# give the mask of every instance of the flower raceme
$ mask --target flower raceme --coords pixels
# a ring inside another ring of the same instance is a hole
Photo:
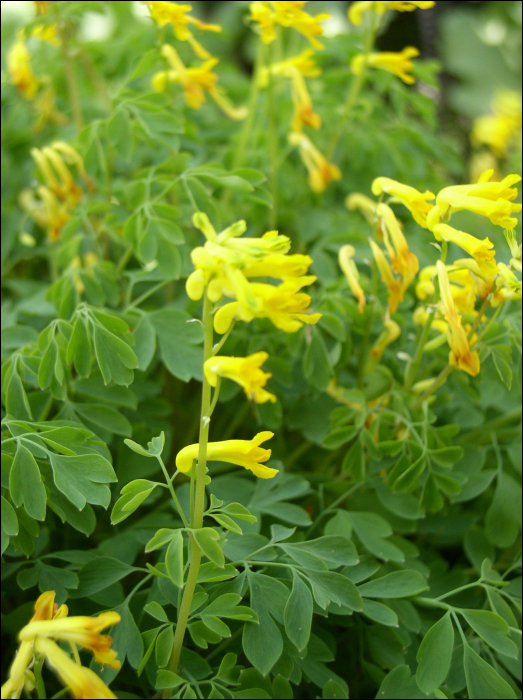
[[[261,443],[273,438],[273,433],[268,431],[259,432],[252,440],[230,440],[218,442],[210,442],[207,446],[207,461],[221,461],[243,467],[253,472],[255,476],[266,479],[273,478],[278,474],[278,470],[265,466],[264,462],[268,461],[271,455],[271,450],[260,447]],[[184,447],[178,454],[176,458],[176,466],[179,471],[186,473],[191,469],[194,461],[198,457],[199,443]]]
[[[374,12],[379,15],[383,15],[387,10],[397,10],[402,12],[413,11],[417,9],[429,9],[435,5],[435,0],[427,1],[412,2],[402,1],[377,1],[368,0],[352,2],[349,8],[348,15],[349,21],[355,26],[360,25],[363,19],[363,15],[368,12]]]
[[[427,190],[424,194],[414,188],[385,177],[377,177],[372,184],[372,192],[376,197],[385,193],[402,203],[411,213],[416,222],[427,229],[427,216],[432,207],[429,201],[434,199],[435,195]]]
[[[232,119],[239,120],[246,118],[247,110],[243,107],[235,107],[216,85],[219,76],[211,70],[220,61],[216,58],[210,57],[200,67],[187,68],[174,48],[168,44],[163,44],[162,49],[162,54],[171,66],[172,70],[162,71],[155,74],[152,79],[152,88],[159,92],[164,91],[169,83],[182,85],[186,104],[193,109],[199,109],[205,101],[205,91],[209,95],[223,112]]]
[[[450,364],[475,377],[479,372],[480,368],[480,361],[478,352],[471,350],[468,338],[462,323],[461,318],[457,311],[451,289],[447,270],[445,265],[441,261],[437,261],[437,270],[441,295],[441,304],[443,309],[445,320],[449,323],[448,334],[448,341],[451,348],[449,359]]]
[[[45,656],[50,667],[70,689],[75,698],[112,698],[116,697],[94,672],[74,662],[57,644],[55,640],[68,641],[73,647],[77,645],[90,649],[98,662],[120,669],[120,663],[116,658],[116,651],[111,649],[111,637],[98,633],[103,629],[120,621],[120,615],[115,612],[102,613],[97,617],[68,617],[67,605],[58,606],[54,603],[55,591],[47,591],[36,600],[34,614],[29,623],[19,632],[20,646],[9,673],[9,678],[2,687],[2,698],[19,698],[27,678],[26,672],[32,661],[35,651]]]
[[[522,109],[521,104],[521,94],[510,91],[503,91],[495,95],[492,106],[494,114],[479,116],[474,122],[471,137],[472,144],[477,147],[483,145],[488,146],[498,158],[503,158],[511,147],[521,148]]]
[[[309,185],[313,191],[318,193],[323,192],[331,181],[340,180],[342,176],[340,169],[336,165],[329,163],[326,159],[305,134],[293,131],[288,135],[288,140],[291,145],[298,146],[301,159],[308,171],[309,175]]]
[[[358,309],[360,314],[363,313],[366,301],[364,292],[359,282],[359,273],[353,258],[355,255],[355,248],[351,245],[345,245],[340,249],[338,257],[340,267],[344,273],[350,288],[355,297],[358,299]]]
[[[272,375],[261,370],[261,366],[269,357],[267,353],[262,351],[244,358],[221,356],[215,356],[207,360],[204,364],[204,372],[208,382],[213,387],[217,386],[218,377],[231,379],[243,388],[248,398],[257,403],[276,402],[276,397],[264,389],[267,381]]]
[[[19,33],[15,42],[9,50],[7,54],[7,69],[12,83],[27,100],[32,100],[38,91],[39,83],[31,67],[31,55],[26,45],[23,33]]]
[[[410,73],[414,65],[411,59],[419,55],[418,49],[414,47],[406,47],[400,52],[387,52],[364,54],[358,54],[351,60],[351,70],[354,75],[360,75],[364,70],[366,66],[372,67],[390,72],[397,76],[404,82],[410,85],[415,83],[415,79]]]
[[[330,18],[330,15],[324,13],[312,16],[302,9],[306,3],[305,1],[289,2],[267,2],[256,0],[250,4],[251,19],[257,23],[260,29],[262,41],[266,44],[272,43],[276,38],[276,26],[292,27],[306,37],[315,49],[320,50],[325,47],[316,39],[323,34],[324,30],[320,23]]]
[[[434,228],[434,235],[436,239],[454,243],[471,255],[476,261],[482,273],[488,276],[493,276],[497,274],[497,267],[495,257],[494,244],[487,238],[481,240],[476,238],[470,234],[457,230],[446,224],[437,224]]]
[[[207,24],[196,18],[189,16],[188,13],[192,10],[192,6],[188,4],[181,4],[159,0],[142,0],[142,2],[148,6],[152,17],[160,27],[171,24],[176,38],[181,41],[187,41],[197,56],[204,60],[211,57],[207,50],[195,39],[188,27],[191,24],[202,30],[214,32],[222,32],[221,26],[214,24]]]
[[[518,220],[510,215],[521,211],[523,205],[511,203],[517,197],[518,189],[511,187],[522,179],[518,174],[509,175],[500,182],[490,182],[493,173],[491,169],[481,175],[478,183],[469,185],[463,185],[447,187],[440,191],[436,199],[436,203],[442,218],[448,218],[453,212],[468,210],[489,218],[492,223],[506,229],[514,229]]]
[[[393,313],[397,310],[399,303],[403,302],[405,288],[401,280],[396,278],[393,273],[389,263],[384,253],[374,240],[370,239],[369,240],[373,256],[383,281],[387,287],[388,291],[388,301],[390,312]]]

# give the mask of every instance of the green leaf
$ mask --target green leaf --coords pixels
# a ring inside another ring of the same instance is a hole
[[[50,385],[54,375],[58,352],[58,348],[54,337],[49,344],[42,358],[38,372],[38,385],[43,390],[47,389]]]
[[[182,588],[184,581],[184,568],[183,545],[183,535],[181,530],[175,530],[172,536],[166,553],[165,560],[166,568],[170,578],[177,587]]]
[[[386,561],[390,560],[398,562],[402,562],[406,559],[403,551],[398,547],[390,542],[386,538],[392,534],[392,530],[388,522],[382,517],[374,513],[351,511],[348,515],[358,536],[362,543],[369,552]]]
[[[509,627],[506,621],[496,613],[490,611],[484,610],[462,609],[460,612],[468,623],[483,640],[497,651],[507,656],[514,658],[518,658],[518,649],[515,643],[508,637],[509,631]]]
[[[280,631],[269,613],[269,608],[261,581],[267,577],[249,572],[248,577],[251,593],[251,605],[258,617],[260,623],[248,622],[244,625],[242,643],[246,657],[259,672],[265,675],[271,670],[283,652],[283,640]]]
[[[337,605],[346,607],[352,610],[362,611],[363,607],[363,601],[357,587],[347,577],[335,572],[324,572],[308,571],[307,574],[311,582],[315,598],[319,604],[321,594]]]
[[[323,700],[345,699],[348,700],[349,696],[347,692],[344,690],[340,684],[333,680],[329,680],[324,687],[322,695]]]
[[[233,565],[227,564],[223,567],[218,567],[212,562],[208,562],[201,565],[199,571],[197,581],[199,583],[224,581],[237,576],[239,572]]]
[[[173,536],[176,531],[174,529],[162,528],[156,532],[154,536],[150,539],[145,548],[145,552],[150,552],[155,550],[169,543]]]
[[[367,599],[363,599],[363,614],[373,620],[386,626],[397,627],[399,626],[397,614],[392,609],[382,603]]]
[[[293,584],[291,592],[284,611],[284,621],[286,633],[292,643],[301,651],[306,647],[310,637],[313,609],[313,602],[310,590],[297,573],[293,569]]]
[[[100,505],[107,509],[110,502],[111,496],[110,489],[106,484],[118,481],[116,475],[110,463],[98,453],[68,456],[49,454],[56,487],[81,511],[87,502],[93,504]]]
[[[498,475],[496,488],[493,499],[487,512],[485,522],[487,536],[492,543],[503,549],[510,547],[515,541],[519,533],[521,518],[521,501],[520,497],[521,487],[512,477],[501,470]]]
[[[213,518],[226,529],[241,535],[243,532],[240,526],[228,516],[223,514],[213,513],[209,516]]]
[[[301,566],[309,570],[325,571],[329,568],[324,561],[318,556],[309,552],[305,549],[293,544],[288,543],[279,545],[283,551],[291,557]]]
[[[23,384],[16,370],[16,367],[13,367],[10,380],[4,379],[7,386],[5,390],[6,412],[11,416],[17,419],[33,421],[32,413]]]
[[[319,331],[315,331],[312,335],[311,339],[306,348],[303,360],[303,371],[305,376],[314,387],[320,391],[326,388],[333,373],[331,361],[324,341]]]
[[[138,454],[147,457],[153,457],[156,456],[152,454],[140,445],[132,440],[128,439],[125,439],[124,442],[129,448]]]
[[[152,616],[156,619],[162,622],[169,622],[169,619],[165,611],[161,605],[155,601],[151,601],[145,605],[143,609],[145,612]]]
[[[199,613],[203,619],[207,616],[224,617],[232,619],[249,620],[255,618],[255,612],[247,607],[237,605],[241,600],[241,596],[235,593],[226,593],[215,599]]]
[[[121,413],[114,408],[110,406],[91,403],[74,403],[74,409],[77,414],[95,428],[100,427],[110,432],[118,435],[129,436],[132,434],[132,426],[128,419]]]
[[[119,560],[109,557],[102,556],[84,565],[78,573],[80,582],[78,588],[71,596],[75,598],[81,598],[92,595],[110,586],[136,570],[134,567],[130,566]]]
[[[341,427],[334,430],[325,436],[323,442],[323,446],[327,449],[333,450],[354,439],[360,430],[352,426]]]
[[[256,516],[252,515],[248,509],[244,506],[238,503],[231,503],[221,508],[222,512],[242,520],[252,523],[256,522],[257,520]]]
[[[420,507],[430,512],[435,512],[443,508],[444,502],[435,480],[433,473],[430,473],[427,478],[423,488],[420,500]]]
[[[134,375],[131,369],[138,368],[138,360],[133,350],[128,344],[105,328],[100,325],[96,324],[94,328],[94,346],[97,359],[105,384],[109,384],[113,380],[116,384],[128,386],[132,383]]]
[[[76,319],[70,339],[67,347],[66,360],[68,364],[74,363],[77,372],[80,377],[88,377],[91,371],[92,351],[85,320],[82,314],[78,313]]]
[[[157,690],[166,689],[173,689],[187,682],[182,678],[173,672],[163,669],[157,670],[157,675],[155,687]]]
[[[312,554],[329,563],[337,566],[341,565],[350,566],[356,565],[359,561],[358,553],[352,541],[344,537],[332,535],[328,535],[317,539],[301,543],[292,543],[292,549],[306,552]]]
[[[159,483],[143,479],[138,479],[126,484],[121,491],[122,495],[114,505],[111,515],[111,522],[115,524],[119,523],[131,515],[148,497]]]
[[[174,639],[173,627],[171,625],[159,633],[156,643],[155,654],[156,662],[159,667],[163,667],[167,666],[172,650]]]
[[[449,467],[462,459],[464,452],[463,448],[458,446],[448,447],[430,450],[430,455],[431,459],[441,466],[445,467]]]
[[[418,459],[400,476],[390,485],[393,491],[401,493],[408,493],[415,489],[418,483],[419,476],[424,472],[426,465],[426,459],[424,455]]]
[[[458,495],[461,491],[461,486],[459,482],[455,479],[447,475],[441,474],[433,471],[433,476],[438,487],[442,491],[448,496],[454,496]]]
[[[490,699],[494,700],[501,699],[515,699],[516,695],[508,683],[484,660],[467,644],[464,645],[464,667],[468,692],[470,700],[477,700]]]
[[[444,682],[450,669],[454,644],[454,632],[450,610],[443,617],[428,630],[423,639],[417,653],[418,668],[416,674],[416,681],[420,689],[426,694],[430,694]]]
[[[421,573],[415,570],[404,570],[391,573],[363,584],[359,586],[359,591],[363,597],[376,598],[403,598],[415,595],[429,589],[426,579]]]
[[[215,564],[222,569],[225,564],[225,558],[222,550],[218,542],[220,539],[220,535],[213,528],[205,527],[204,528],[193,530],[193,535],[203,554]]]
[[[12,463],[9,475],[9,488],[12,501],[16,507],[23,505],[28,515],[38,520],[44,520],[46,512],[46,504],[47,496],[38,465],[35,459],[29,450],[19,442],[17,446],[16,454]]]
[[[144,314],[140,319],[134,329],[133,335],[135,342],[134,350],[138,360],[140,370],[145,372],[153,359],[156,347],[156,332],[153,325],[148,316]]]
[[[176,309],[164,309],[148,315],[156,330],[163,362],[171,373],[183,381],[188,381],[193,377],[202,380],[202,351],[200,345],[203,339],[203,330],[200,323],[191,322],[191,317],[183,311]]]
[[[2,496],[1,499],[1,526],[8,536],[14,536],[18,534],[19,528],[17,516],[15,511],[10,503]]]

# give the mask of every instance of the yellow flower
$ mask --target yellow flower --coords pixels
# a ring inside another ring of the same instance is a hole
[[[385,177],[378,177],[373,182],[372,187],[372,191],[375,197],[384,193],[388,194],[396,200],[400,201],[404,206],[408,208],[416,222],[427,229],[427,215],[431,208],[429,201],[434,199],[435,195],[429,191],[422,194],[414,188]]]
[[[257,403],[276,402],[276,397],[263,388],[272,375],[261,370],[261,366],[269,357],[266,352],[259,352],[244,358],[221,356],[216,356],[209,359],[204,363],[204,373],[210,385],[216,387],[218,377],[228,378],[242,386],[248,398]]]
[[[287,27],[292,27],[305,36],[316,50],[325,48],[315,37],[323,35],[324,30],[320,23],[330,18],[329,14],[310,15],[302,9],[306,2],[264,2],[256,0],[250,4],[251,19],[257,23],[261,31],[261,38],[264,43],[269,44],[277,38],[275,28],[277,24]]]
[[[40,186],[37,191],[43,203],[40,216],[33,217],[38,224],[43,219],[47,228],[47,236],[50,241],[55,241],[59,239],[63,226],[70,220],[71,215],[64,206],[57,198],[52,191],[46,187]]]
[[[381,275],[383,281],[386,285],[389,293],[389,297],[388,302],[390,310],[393,314],[397,310],[399,303],[403,301],[405,289],[401,281],[396,279],[384,254],[380,247],[371,238],[369,241],[373,254],[375,260]]]
[[[428,320],[429,316],[429,310],[425,307],[421,306],[416,309],[413,314],[413,321],[418,325],[424,326]],[[438,333],[446,335],[448,330],[448,323],[444,320],[440,318],[433,318],[431,324],[431,328],[438,331]],[[445,342],[445,337],[442,342]]]
[[[35,134],[40,133],[43,128],[49,123],[62,126],[68,122],[67,117],[62,113],[56,109],[56,93],[50,76],[42,76],[42,90],[35,100],[34,105],[34,110],[37,115],[37,119],[35,123],[34,130]]]
[[[351,211],[359,209],[370,224],[374,224],[376,215],[376,202],[375,202],[365,195],[358,193],[352,193],[345,198],[345,206]]]
[[[377,208],[377,214],[381,221],[381,229],[383,233],[385,245],[389,254],[393,271],[402,276],[404,290],[408,287],[415,277],[419,269],[419,262],[416,256],[409,250],[407,242],[393,211],[387,204],[380,204]]]
[[[496,281],[496,285],[503,297],[503,299],[510,300],[518,300],[522,299],[522,282],[516,276],[508,266],[503,263],[498,264],[500,274]]]
[[[365,54],[359,54],[354,57],[351,62],[351,70],[354,75],[360,75],[367,66],[387,71],[394,74],[407,84],[411,84],[415,83],[415,78],[409,72],[413,67],[413,63],[410,59],[419,55],[419,51],[414,47],[406,47],[400,53],[388,52]]]
[[[244,119],[247,113],[245,107],[236,108],[216,86],[218,75],[211,70],[220,61],[216,58],[210,57],[202,66],[195,68],[187,68],[182,61],[173,46],[166,44],[162,46],[162,54],[172,66],[172,70],[157,72],[152,79],[152,87],[157,91],[164,91],[168,83],[181,84],[183,88],[186,104],[193,109],[199,109],[205,101],[205,90],[219,107],[231,118],[237,120]]]
[[[445,318],[449,324],[448,335],[448,341],[451,348],[449,359],[450,364],[475,377],[479,372],[480,368],[480,361],[478,351],[472,351],[464,328],[461,321],[461,317],[457,312],[449,281],[447,270],[444,264],[438,260],[437,267],[441,296],[441,302],[443,307]]]
[[[152,17],[160,26],[164,26],[169,23],[172,25],[175,36],[179,40],[188,42],[197,56],[204,60],[210,58],[210,54],[204,48],[194,37],[188,28],[187,24],[194,24],[198,29],[215,32],[221,32],[221,26],[214,24],[207,24],[196,18],[188,16],[188,12],[192,11],[192,6],[187,4],[181,4],[159,0],[141,0],[144,4],[148,5]]]
[[[50,0],[35,0],[36,9],[38,15],[43,15],[47,14],[50,3]]]
[[[251,471],[260,478],[273,478],[278,474],[278,470],[267,467],[263,463],[269,460],[271,453],[270,449],[261,448],[260,444],[274,437],[272,432],[265,431],[257,434],[252,440],[231,440],[207,443],[207,461],[221,461],[241,466]],[[176,458],[176,466],[179,471],[186,473],[190,470],[194,461],[198,457],[199,445],[195,444],[184,447],[178,454]]]
[[[349,8],[348,15],[350,22],[356,26],[362,23],[363,14],[370,11],[377,13],[379,15],[383,15],[387,10],[391,9],[401,11],[413,11],[418,8],[423,9],[431,8],[435,5],[435,1],[405,2],[401,2],[387,1],[377,2],[366,0],[368,1],[352,2]]]
[[[69,689],[75,698],[113,698],[117,697],[106,685],[96,673],[90,669],[76,663],[52,640],[39,636],[35,641],[35,649],[46,657],[47,663],[51,669]]]
[[[312,258],[307,255],[298,254],[290,255],[285,255],[280,253],[268,254],[263,260],[257,260],[249,261],[242,270],[246,277],[273,277],[279,279],[295,278],[306,274],[312,262]]]
[[[331,181],[336,180],[340,180],[342,176],[340,169],[336,165],[329,163],[326,159],[305,134],[294,132],[290,132],[288,139],[290,144],[299,147],[299,151],[303,162],[309,173],[309,185],[314,192],[323,192]]]
[[[51,45],[56,47],[61,45],[61,41],[59,36],[58,29],[56,24],[50,24],[46,25],[38,25],[34,27],[31,31],[31,36]]]
[[[376,342],[370,351],[370,355],[373,360],[378,361],[380,360],[386,347],[396,340],[400,336],[401,332],[400,326],[396,322],[389,318],[384,320],[384,329]]]
[[[220,307],[214,317],[214,326],[217,333],[222,334],[227,332],[234,320],[250,320],[255,317],[267,318],[278,328],[289,333],[295,332],[301,328],[303,324],[316,324],[321,317],[321,313],[309,314],[307,312],[311,299],[309,295],[298,292],[302,287],[311,284],[317,279],[313,276],[287,280],[277,287],[272,285],[260,283],[251,283],[250,287],[259,304],[258,310],[250,318],[243,318],[240,302],[233,302]]]
[[[488,145],[499,158],[504,157],[510,146],[521,147],[521,133],[522,119],[521,94],[510,91],[503,91],[496,95],[493,102],[493,108],[494,114],[481,116],[474,120],[471,136],[471,141],[474,146]]]
[[[66,203],[69,207],[74,208],[82,198],[82,189],[75,181],[65,161],[74,165],[90,189],[92,184],[84,168],[83,161],[81,157],[75,149],[65,142],[58,141],[42,149],[33,148],[30,152],[38,167],[48,187],[58,198]]]
[[[509,175],[500,182],[489,182],[494,171],[490,170],[484,173],[476,184],[446,187],[437,194],[436,203],[443,218],[448,218],[453,212],[467,210],[475,212],[490,219],[492,223],[506,229],[513,229],[517,223],[517,218],[511,218],[511,214],[521,212],[522,204],[513,204],[512,200],[518,196],[518,189],[511,187],[522,179],[518,174]]]
[[[361,286],[359,283],[359,273],[353,259],[355,255],[355,248],[351,245],[345,245],[340,249],[338,258],[340,266],[345,275],[350,288],[354,295],[358,300],[358,305],[359,313],[362,314],[366,303],[365,295]]]
[[[39,83],[32,69],[30,60],[31,55],[26,46],[23,34],[19,34],[17,40],[9,50],[7,54],[7,67],[11,82],[22,94],[26,99],[30,100],[34,98],[39,87]]]
[[[475,258],[481,271],[488,276],[494,276],[497,272],[494,247],[493,243],[487,238],[480,240],[469,234],[455,229],[446,224],[437,224],[434,228],[434,234],[437,240],[442,241],[453,242]]]
[[[282,76],[290,79],[296,70],[304,77],[317,77],[321,74],[321,70],[314,61],[314,53],[311,49],[307,49],[297,55],[276,63],[271,64],[269,68],[265,67],[260,71],[258,78],[259,87],[264,88],[268,86],[269,72],[276,77]]]

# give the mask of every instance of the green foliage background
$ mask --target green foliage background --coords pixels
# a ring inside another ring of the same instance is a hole
[[[224,381],[210,439],[250,438],[259,430],[274,430],[272,462],[282,473],[272,481],[257,480],[230,465],[211,463],[209,495],[246,506],[258,522],[240,521],[244,535],[219,527],[226,568],[207,563],[183,657],[183,682],[172,697],[324,697],[438,698],[521,698],[521,513],[521,376],[519,303],[508,304],[488,334],[481,372],[476,380],[456,371],[422,412],[401,388],[406,356],[414,353],[417,329],[411,318],[416,302],[413,287],[395,315],[403,334],[360,386],[356,379],[367,322],[372,343],[382,330],[381,317],[361,316],[337,264],[337,250],[349,242],[367,259],[370,227],[343,204],[347,193],[369,193],[372,180],[380,174],[434,192],[449,184],[468,182],[468,133],[472,117],[487,112],[494,90],[520,84],[520,2],[457,4],[439,15],[439,47],[444,73],[438,60],[420,60],[414,71],[423,88],[407,87],[389,73],[374,72],[336,154],[344,177],[321,195],[310,192],[302,163],[285,144],[293,107],[284,86],[278,86],[278,230],[292,239],[293,250],[313,257],[313,308],[324,315],[317,326],[286,335],[263,320],[237,325],[223,351],[232,356],[266,350],[277,403],[251,406],[237,385]],[[107,40],[86,39],[84,48],[108,89],[109,104],[87,72],[75,66],[86,127],[77,135],[72,122],[34,134],[34,111],[2,74],[2,424],[3,675],[7,674],[16,646],[16,633],[27,622],[39,590],[56,590],[58,603],[66,600],[73,615],[119,610],[123,621],[111,631],[123,670],[96,669],[120,697],[149,697],[172,682],[166,670],[180,596],[162,546],[143,552],[159,528],[176,529],[182,525],[166,493],[150,484],[162,475],[157,460],[130,450],[122,440],[131,438],[142,446],[164,431],[163,460],[172,475],[177,451],[198,439],[202,344],[199,303],[187,300],[184,283],[192,268],[189,253],[202,239],[190,222],[194,210],[205,211],[218,230],[243,217],[251,237],[269,230],[268,129],[263,97],[242,167],[232,168],[241,125],[224,117],[210,100],[198,112],[186,108],[180,89],[151,93],[150,76],[161,65],[159,36],[152,22],[136,20],[129,2],[63,2],[60,12],[82,27],[87,13],[111,14],[113,27]],[[77,146],[96,188],[77,207],[56,245],[19,209],[19,192],[36,182],[30,150],[60,138]],[[220,82],[236,104],[246,104],[257,38],[244,21],[248,3],[194,3],[194,14],[223,24],[223,34],[205,35],[205,46],[219,58]],[[350,57],[359,50],[360,34],[342,29],[316,57],[324,75],[310,82],[311,96],[324,125],[316,138],[323,151],[336,125],[348,83]],[[70,112],[59,47],[34,44],[34,72],[52,74],[59,110]],[[405,233],[422,266],[435,263],[435,252],[426,233],[405,216]],[[463,216],[464,229],[495,242],[498,260],[510,259],[502,234],[476,218]],[[111,526],[110,510],[127,484],[137,507]],[[387,393],[377,445],[369,431],[370,403]],[[423,456],[422,471],[398,489],[389,475]],[[448,360],[445,346],[424,361],[419,379],[435,376]],[[80,272],[84,291],[79,295],[72,259],[93,252],[99,261]],[[334,376],[358,411],[338,402],[325,391]],[[19,21],[8,16],[2,25],[3,53],[12,44]],[[346,3],[310,3],[309,12],[331,9],[344,18]],[[188,509],[189,483],[183,476],[175,482],[179,500]],[[399,23],[416,20],[401,13],[381,41],[393,40]],[[520,153],[511,153],[502,170],[520,172]],[[259,621],[257,625],[237,607],[242,597]],[[286,53],[304,48],[295,37],[285,37]],[[19,240],[22,232],[31,233],[37,244],[30,249]],[[49,673],[45,678],[50,694],[60,689]]]

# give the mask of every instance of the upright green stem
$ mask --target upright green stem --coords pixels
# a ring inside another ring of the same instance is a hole
[[[42,669],[44,661],[44,657],[42,655],[36,662],[33,669],[35,677],[35,684],[37,692],[37,696],[39,700],[47,698],[45,687],[42,676]]]
[[[273,54],[273,50],[271,45],[269,53],[269,60],[267,65],[268,75],[267,104],[268,111],[269,133],[270,171],[270,184],[272,199],[272,207],[270,215],[270,225],[271,229],[277,229],[277,205],[278,185],[277,176],[278,170],[277,141],[277,128],[275,116],[274,93],[274,82],[271,70],[271,66]]]
[[[74,64],[69,45],[69,34],[67,28],[60,29],[60,36],[62,48],[64,71],[66,83],[71,109],[73,120],[78,133],[83,129],[84,123],[78,88],[76,81],[74,70]],[[64,27],[61,23],[58,25]]]
[[[210,418],[211,388],[204,375],[202,387],[202,400],[200,422],[199,449],[196,480],[193,528],[198,529],[202,527],[204,510],[206,469],[207,463],[207,449]],[[201,560],[201,552],[192,535],[190,539],[191,554],[188,574],[182,599],[179,610],[172,651],[169,663],[169,670],[175,673],[178,671],[181,653],[191,605],[197,581]],[[203,307],[202,322],[204,330],[204,362],[212,356],[213,338],[213,320],[211,314],[211,304],[205,293]],[[170,698],[173,689],[166,689],[163,694],[163,698]]]
[[[365,59],[361,73],[354,77],[347,97],[338,128],[334,133],[332,137],[326,154],[327,160],[331,160],[334,154],[339,141],[345,130],[353,108],[366,81],[368,72],[368,58],[373,49],[380,22],[376,22],[375,13],[371,13],[372,17],[372,24],[365,41],[364,49]]]
[[[164,474],[166,480],[167,486],[170,492],[175,505],[183,522],[185,527],[188,528],[190,525],[186,517],[182,507],[176,494],[170,477],[166,467],[160,455],[157,455],[157,458]]]
[[[415,358],[407,367],[405,378],[405,390],[409,391],[413,385],[422,360],[423,354],[434,316],[434,310],[429,308],[428,316],[419,338]]]

